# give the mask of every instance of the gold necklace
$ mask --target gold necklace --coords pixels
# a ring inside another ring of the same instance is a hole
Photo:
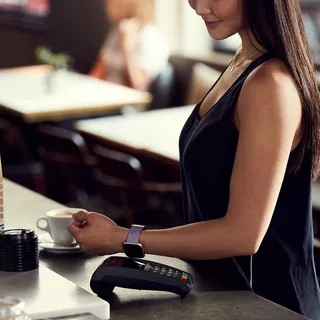
[[[245,61],[246,60],[251,58],[252,56],[253,58],[253,54],[252,54],[247,57],[241,60],[236,64],[232,66],[231,67],[230,72],[233,72],[235,68]]]

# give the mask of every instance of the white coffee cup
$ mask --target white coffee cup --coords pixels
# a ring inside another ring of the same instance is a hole
[[[65,246],[69,246],[75,243],[75,240],[68,230],[69,225],[73,221],[72,214],[81,211],[87,211],[80,208],[64,208],[62,209],[57,209],[51,210],[46,213],[46,217],[39,218],[36,224],[38,229],[48,232],[55,243]],[[43,222],[45,222],[45,226],[40,225]]]

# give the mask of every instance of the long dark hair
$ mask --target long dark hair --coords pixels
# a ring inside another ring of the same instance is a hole
[[[302,139],[298,147],[295,159],[291,171],[297,172],[306,153],[310,151],[312,155],[313,173],[314,180],[319,176],[320,162],[320,97],[315,76],[314,65],[310,50],[304,25],[299,0],[244,0],[245,10],[249,27],[253,35],[260,45],[274,56],[282,60],[286,64],[292,75],[299,89],[303,107]]]

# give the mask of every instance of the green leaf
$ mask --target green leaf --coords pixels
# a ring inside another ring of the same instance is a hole
[[[53,68],[58,69],[68,68],[71,60],[71,58],[68,54],[62,53],[58,53],[54,54],[51,50],[44,46],[40,46],[36,48],[35,53],[38,60],[43,63],[51,65]]]

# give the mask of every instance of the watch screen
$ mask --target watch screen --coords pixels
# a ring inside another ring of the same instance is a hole
[[[124,251],[127,256],[127,257],[134,258],[143,258],[144,256],[144,252],[142,246],[139,244],[124,243],[123,245]]]

